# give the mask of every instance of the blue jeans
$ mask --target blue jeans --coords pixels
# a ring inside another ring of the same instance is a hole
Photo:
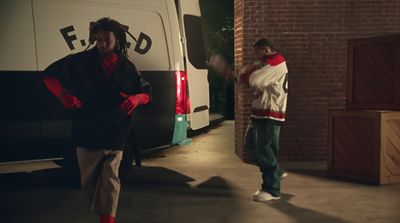
[[[278,157],[279,145],[280,125],[275,123],[273,121],[262,119],[257,119],[253,118],[251,122],[250,122],[246,131],[245,140],[245,145],[253,159],[259,167],[262,174],[262,190],[267,192],[275,196],[280,196],[280,178],[283,172],[279,167],[277,157]]]

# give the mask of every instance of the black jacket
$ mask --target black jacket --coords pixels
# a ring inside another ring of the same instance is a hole
[[[72,127],[72,142],[76,146],[92,149],[104,149],[123,150],[132,124],[132,115],[128,116],[126,111],[120,111],[119,106],[125,100],[120,96],[120,92],[130,95],[141,93],[148,93],[150,96],[150,86],[141,77],[134,64],[124,58],[120,58],[112,74],[108,76],[102,68],[101,63],[100,56],[95,48],[90,50],[71,55],[57,61],[49,66],[45,71],[45,75],[56,77],[65,88],[79,99],[83,105],[81,109],[75,111]]]

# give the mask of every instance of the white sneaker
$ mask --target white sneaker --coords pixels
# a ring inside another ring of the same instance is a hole
[[[283,172],[280,178],[280,180],[282,180],[288,176],[287,172]]]
[[[278,200],[281,198],[279,197],[274,196],[267,192],[260,190],[259,190],[255,192],[253,196],[253,200],[259,202],[269,201],[274,200]]]

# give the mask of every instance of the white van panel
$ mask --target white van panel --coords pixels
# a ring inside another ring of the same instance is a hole
[[[190,62],[188,48],[188,42],[185,29],[185,24],[182,26],[185,42],[185,49],[186,67],[188,78],[188,84],[190,103],[190,110],[189,125],[192,130],[200,129],[209,125],[209,86],[207,76],[207,69],[198,69]],[[184,24],[184,16],[189,15],[200,16],[199,0],[180,0],[180,14],[181,24]],[[200,32],[198,35],[202,35]]]
[[[188,83],[190,102],[190,128],[194,130],[199,129],[205,127],[209,125],[209,89],[207,75],[207,70],[197,70],[188,62]],[[208,108],[200,111],[197,111],[197,109],[203,107]],[[192,71],[196,70],[196,72]]]
[[[181,34],[181,30],[179,22],[179,18],[175,2],[175,0],[166,0],[167,9],[169,20],[170,31],[171,39],[171,52],[173,53],[172,57],[173,67],[172,65],[173,70],[178,71],[184,71],[185,69],[183,55],[184,55],[183,50],[184,52],[183,46],[181,41],[183,37]]]
[[[16,70],[21,71],[27,70],[32,71],[37,69],[36,65],[35,52],[34,32],[32,18],[32,9],[30,0],[0,0],[0,28],[1,32],[0,47],[1,47],[0,54],[0,70],[5,70],[12,71]]]
[[[43,70],[51,63],[71,53],[79,52],[83,50],[87,47],[89,34],[89,26],[91,21],[95,21],[102,17],[110,17],[128,26],[130,31],[137,40],[142,33],[151,39],[151,45],[148,51],[143,54],[138,53],[135,49],[136,43],[131,37],[127,36],[127,40],[131,43],[128,54],[139,70],[171,70],[170,54],[167,42],[170,41],[170,37],[166,35],[166,31],[169,27],[163,23],[163,17],[167,16],[166,9],[157,13],[157,8],[140,7],[131,5],[115,4],[115,2],[103,3],[99,3],[80,1],[75,1],[64,2],[60,1],[36,0],[33,7],[37,40],[37,44],[38,64],[39,70]],[[150,42],[145,40],[140,44],[139,48],[144,49]],[[63,37],[61,29],[65,33],[67,40]],[[70,41],[70,46],[66,43]]]
[[[180,3],[183,14],[199,16],[201,15],[199,5],[199,0],[180,0]]]

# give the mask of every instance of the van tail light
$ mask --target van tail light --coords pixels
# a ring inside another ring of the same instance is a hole
[[[187,72],[183,71],[177,71],[175,72],[176,80],[176,114],[181,115],[190,113],[190,106],[189,97],[187,89]]]

